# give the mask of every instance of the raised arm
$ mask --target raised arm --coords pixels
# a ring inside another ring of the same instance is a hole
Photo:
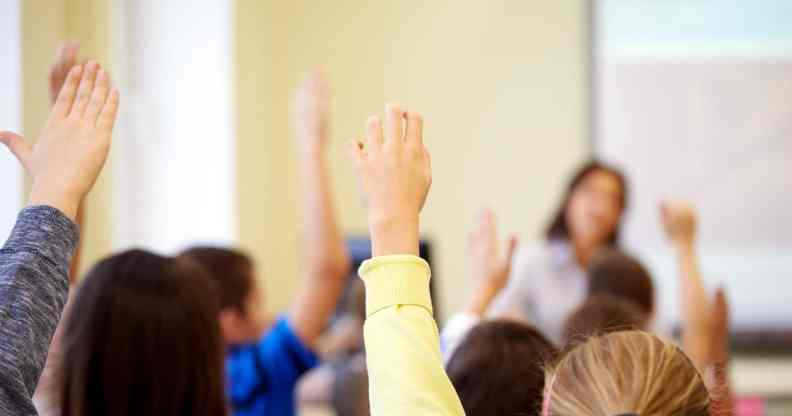
[[[427,263],[417,256],[419,247],[419,215],[427,196],[431,181],[430,158],[422,140],[422,117],[414,112],[404,113],[397,104],[386,105],[384,133],[380,116],[371,116],[367,122],[366,144],[355,144],[350,150],[368,206],[368,217],[374,258],[363,264],[360,271],[366,290],[366,320],[364,332],[369,380],[371,415],[465,415],[460,401],[443,368],[437,327],[432,315],[432,305],[429,290],[430,269]]]
[[[729,333],[730,319],[729,304],[723,288],[719,288],[716,293],[711,306],[709,315],[710,319],[709,342],[709,355],[706,362],[708,377],[708,386],[712,400],[712,416],[729,416],[734,415],[734,398],[729,377],[729,364],[730,360],[729,343]]]
[[[668,238],[675,252],[678,265],[680,286],[680,299],[683,329],[682,336],[682,345],[684,349],[699,369],[703,369],[708,355],[709,329],[709,312],[708,299],[699,268],[698,259],[695,248],[696,226],[697,221],[694,207],[686,201],[666,201],[661,206],[661,218]]]
[[[28,208],[22,211],[13,232],[0,253],[0,372],[0,409],[4,415],[36,414],[31,400],[43,367],[49,344],[67,297],[69,263],[78,238],[78,231],[74,222],[79,202],[93,185],[106,159],[118,104],[118,91],[110,93],[107,75],[92,61],[84,69],[80,66],[73,68],[60,92],[39,140],[32,148],[17,134],[5,131],[0,133],[0,141],[9,148],[32,177],[32,186]]]
[[[292,125],[296,141],[299,169],[302,182],[302,208],[304,213],[303,244],[302,285],[290,311],[289,319],[299,337],[308,345],[315,346],[331,315],[335,308],[350,270],[349,255],[333,209],[332,192],[326,157],[326,150],[328,139],[328,95],[326,82],[317,72],[308,76],[299,87],[292,105]]]
[[[446,324],[441,334],[441,340],[445,359],[449,360],[456,348],[470,330],[481,321],[495,297],[505,288],[511,271],[512,258],[517,245],[517,237],[511,236],[505,255],[501,251],[498,236],[495,213],[490,209],[485,209],[479,214],[476,227],[469,235],[467,247],[468,279],[471,284],[469,298],[463,311],[452,316]]]
[[[80,46],[79,42],[75,41],[63,41],[59,45],[53,61],[49,68],[48,79],[50,106],[54,106],[59,93],[63,86],[70,71],[82,60],[79,56]],[[69,276],[72,286],[76,283],[80,266],[81,250],[83,244],[79,244],[72,258]],[[84,232],[84,204],[81,203],[77,214],[76,223],[82,232]]]

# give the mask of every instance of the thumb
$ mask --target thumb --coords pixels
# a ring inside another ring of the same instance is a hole
[[[24,141],[23,137],[15,133],[8,131],[0,131],[0,143],[3,143],[10,150],[23,166],[26,171],[30,173],[31,147]]]

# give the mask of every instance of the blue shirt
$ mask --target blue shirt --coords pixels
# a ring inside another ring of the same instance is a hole
[[[294,393],[296,384],[301,375],[318,365],[319,359],[315,353],[299,339],[285,318],[280,318],[274,326],[256,343],[231,347],[226,358],[226,370],[230,398],[234,416],[264,415],[269,416],[292,416],[296,414]]]

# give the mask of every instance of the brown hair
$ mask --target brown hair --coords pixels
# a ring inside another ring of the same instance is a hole
[[[183,259],[159,256],[145,251],[133,250],[115,255],[101,261],[90,271],[76,293],[64,330],[63,357],[58,370],[61,392],[62,416],[116,415],[120,416],[180,414],[215,416],[225,415],[223,359],[224,348],[217,319],[218,308],[209,279],[197,265]]]
[[[246,310],[246,299],[253,287],[253,260],[243,252],[226,248],[203,246],[196,246],[185,251],[180,255],[190,259],[205,269],[214,283],[215,288],[221,309],[234,308],[244,314]]]
[[[540,333],[530,326],[511,320],[494,320],[481,323],[471,330],[456,350],[447,365],[447,372],[460,398],[466,415],[471,416],[509,416],[523,414],[536,414],[541,408],[542,393],[544,389],[544,366],[555,358],[557,352],[554,346]]]
[[[611,332],[628,330],[645,329],[649,317],[634,303],[626,299],[611,296],[599,295],[590,298],[571,313],[566,320],[563,329],[563,339],[566,343],[576,340],[584,340],[594,335],[600,335]]]
[[[546,229],[545,236],[547,240],[568,240],[570,237],[570,231],[566,219],[566,214],[572,194],[584,179],[590,174],[597,171],[602,171],[614,176],[619,183],[621,191],[620,196],[620,205],[623,211],[627,204],[628,188],[626,179],[623,173],[616,168],[605,164],[596,160],[591,160],[580,167],[572,177],[568,183],[562,199],[552,220]],[[615,228],[610,236],[606,240],[609,245],[617,245],[620,232],[620,222]]]
[[[604,248],[597,251],[591,260],[588,270],[589,285],[588,296],[606,295],[620,297],[630,300],[640,307],[644,314],[649,315],[654,311],[654,286],[651,276],[644,266],[636,259],[617,249],[609,248]]]
[[[591,338],[586,342],[572,349],[561,358],[555,367],[548,371],[546,378],[548,386],[545,396],[543,416],[610,416],[626,413],[634,413],[643,416],[679,415],[692,416],[709,416],[710,398],[704,382],[689,358],[675,345],[667,343],[648,333],[637,331],[624,331]]]

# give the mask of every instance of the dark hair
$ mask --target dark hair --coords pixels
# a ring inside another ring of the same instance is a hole
[[[647,322],[647,317],[635,303],[623,298],[601,295],[592,297],[572,312],[565,322],[562,335],[565,343],[571,344],[575,341],[583,341],[592,336],[598,336],[613,332],[627,330],[643,330]]]
[[[589,283],[588,296],[607,295],[625,298],[638,305],[646,316],[654,312],[654,286],[651,276],[644,266],[636,259],[619,250],[610,248],[604,248],[597,251],[590,262],[588,272]]]
[[[246,313],[246,299],[253,287],[253,262],[251,258],[242,252],[225,248],[202,246],[197,246],[184,251],[181,255],[191,259],[205,269],[213,281],[221,309],[234,308],[243,313]]]
[[[541,408],[545,379],[544,366],[555,359],[557,352],[554,346],[537,330],[527,325],[515,321],[500,319],[481,323],[472,329],[455,351],[447,365],[447,372],[460,398],[466,415],[473,416],[489,416],[531,414],[537,414]]]
[[[139,250],[132,250],[103,259],[87,275],[76,294],[65,324],[63,343],[63,357],[58,373],[61,391],[62,415],[68,416],[115,415],[119,416],[181,414],[216,416],[225,414],[223,358],[224,347],[217,318],[218,308],[209,279],[197,265],[183,259],[161,256]]]
[[[574,191],[587,176],[593,172],[600,171],[607,173],[615,177],[619,183],[621,189],[620,200],[620,205],[623,211],[626,207],[628,191],[628,187],[626,179],[623,173],[618,169],[596,160],[591,160],[579,168],[568,183],[560,204],[552,220],[546,230],[545,234],[546,240],[563,239],[569,239],[570,233],[566,219],[566,214],[571,197]],[[620,231],[620,224],[617,224],[613,232],[606,240],[609,245],[617,245]]]

